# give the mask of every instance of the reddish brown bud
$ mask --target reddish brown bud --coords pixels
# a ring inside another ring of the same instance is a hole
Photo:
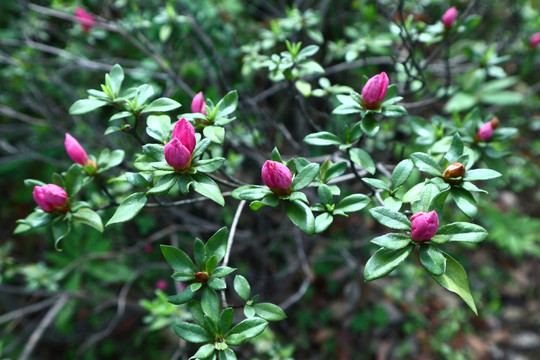
[[[443,178],[446,182],[451,183],[456,183],[460,182],[465,175],[466,171],[466,169],[464,165],[460,163],[456,162],[447,167],[443,174]]]
[[[496,129],[499,125],[499,120],[497,116],[494,116],[491,120],[490,122],[491,124],[492,129]]]
[[[207,272],[198,272],[194,274],[195,276],[195,280],[196,282],[205,284],[208,281],[209,277]]]

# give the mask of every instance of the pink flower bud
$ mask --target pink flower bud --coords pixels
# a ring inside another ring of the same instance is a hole
[[[68,206],[67,201],[68,197],[66,191],[62,188],[54,184],[49,184],[42,186],[34,186],[33,197],[38,206],[46,212],[55,212],[53,211],[65,212],[68,210]]]
[[[207,116],[206,105],[203,97],[203,93],[201,92],[200,92],[195,95],[195,96],[192,101],[191,105],[191,109],[192,113],[200,113],[206,116]]]
[[[149,254],[151,254],[153,252],[153,248],[152,244],[146,244],[144,248],[144,251]]]
[[[85,32],[89,31],[95,24],[96,23],[95,19],[93,15],[87,12],[82,8],[81,7],[77,7],[75,11],[75,15],[82,27]]]
[[[84,166],[87,164],[88,158],[87,154],[83,148],[75,138],[68,133],[66,133],[65,138],[65,148],[68,155],[74,162]]]
[[[491,121],[487,121],[489,122],[484,123],[477,133],[476,140],[479,141],[485,141],[489,140],[492,136],[494,132],[494,130],[493,125]]]
[[[388,89],[389,81],[387,74],[383,72],[379,74],[374,76],[368,80],[364,87],[362,91],[362,100],[366,109],[377,109],[385,97]]]
[[[292,177],[291,172],[287,166],[279,162],[269,160],[265,162],[262,168],[261,174],[263,182],[267,186],[273,191],[276,196],[280,196],[289,195],[291,192],[290,187],[292,183]]]
[[[189,151],[191,155],[195,147],[196,143],[195,131],[194,128],[189,121],[184,118],[181,118],[174,127],[172,137],[178,139]]]
[[[456,7],[450,7],[444,14],[441,19],[445,27],[448,29],[452,28],[457,17],[458,13]]]
[[[411,236],[414,241],[418,242],[422,242],[431,239],[437,232],[439,224],[437,213],[434,210],[428,213],[422,212],[415,213],[411,218],[412,225],[411,226]]]
[[[191,163],[191,153],[188,148],[181,143],[177,138],[173,138],[170,142],[165,145],[164,150],[165,159],[168,164],[172,166],[177,170],[187,170]]]
[[[161,279],[157,281],[155,285],[156,289],[163,290],[165,290],[167,287],[167,281],[163,279]]]
[[[535,33],[531,35],[529,39],[529,46],[532,48],[536,48],[540,43],[540,33]]]

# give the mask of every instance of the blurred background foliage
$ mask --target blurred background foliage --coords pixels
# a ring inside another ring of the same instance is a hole
[[[109,228],[104,234],[76,227],[60,253],[54,251],[52,237],[46,231],[22,237],[12,235],[16,220],[24,217],[33,210],[32,190],[22,183],[27,178],[49,181],[51,173],[67,168],[71,163],[62,145],[65,131],[74,134],[90,154],[106,147],[132,154],[141,149],[121,132],[103,136],[110,114],[105,109],[82,116],[68,116],[68,109],[77,99],[87,97],[86,89],[96,88],[114,63],[122,64],[129,85],[151,84],[157,94],[178,100],[187,109],[194,94],[202,90],[206,98],[217,100],[234,88],[240,93],[236,122],[228,128],[224,151],[227,173],[250,183],[260,183],[259,170],[275,145],[284,156],[320,156],[328,153],[301,142],[312,129],[305,119],[306,111],[317,126],[334,131],[352,120],[347,116],[329,115],[338,104],[334,94],[361,89],[364,76],[386,71],[398,88],[410,116],[386,121],[376,140],[365,142],[377,163],[392,164],[441,138],[436,129],[457,126],[473,107],[478,105],[482,120],[496,113],[504,126],[517,127],[519,134],[506,143],[492,144],[508,155],[489,164],[504,174],[502,181],[486,186],[491,196],[480,203],[478,220],[491,234],[483,244],[449,249],[466,268],[481,315],[477,318],[454,296],[439,287],[411,260],[388,277],[368,284],[363,281],[363,265],[373,249],[368,240],[384,231],[363,213],[337,220],[325,233],[308,238],[297,232],[279,211],[243,212],[230,263],[253,283],[253,293],[284,307],[289,319],[273,325],[242,351],[242,359],[534,359],[540,351],[540,185],[540,74],[540,50],[528,47],[528,36],[540,30],[540,4],[538,0],[460,1],[396,0],[312,1],[253,0],[82,1],[64,0],[41,1],[10,0],[0,2],[0,240],[0,359],[24,359],[30,335],[47,320],[47,314],[57,313],[33,350],[31,359],[183,359],[194,353],[167,326],[175,319],[188,319],[184,309],[164,302],[165,295],[177,291],[157,244],[187,245],[195,235],[204,238],[231,222],[237,202],[228,197],[226,208],[200,203],[176,208],[144,210],[132,223]],[[325,72],[303,78],[312,93],[287,81],[273,81],[267,69],[271,55],[286,50],[285,40],[321,46],[313,58]],[[433,28],[448,7],[457,6],[463,27],[444,41]],[[73,15],[77,5],[95,15],[98,24],[85,32]],[[345,192],[368,192],[364,184],[350,182],[343,186]],[[97,189],[85,192],[97,204],[106,199]],[[103,219],[108,219],[115,209],[102,209]],[[446,216],[459,219],[457,212]]]

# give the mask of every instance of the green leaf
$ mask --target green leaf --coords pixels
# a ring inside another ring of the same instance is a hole
[[[174,280],[180,282],[184,282],[189,281],[194,279],[195,277],[193,272],[185,272],[179,271],[174,273],[171,276]]]
[[[386,117],[394,118],[403,117],[407,115],[408,114],[406,110],[403,106],[397,105],[384,105],[382,108],[382,115]],[[388,100],[384,102],[391,102],[391,100]],[[401,99],[401,97],[398,97],[398,99]]]
[[[103,232],[103,224],[100,216],[94,211],[88,208],[81,208],[76,212],[72,214],[72,219],[77,222],[81,222],[94,228],[99,232]]]
[[[188,302],[193,298],[195,294],[189,286],[187,286],[183,291],[178,294],[171,296],[167,298],[166,301],[175,305],[180,305]]]
[[[477,99],[474,95],[462,92],[458,92],[454,94],[446,104],[443,110],[447,113],[450,113],[463,111],[471,108],[477,103]]]
[[[228,275],[236,270],[237,269],[226,266],[220,266],[222,267],[218,267],[214,270],[211,272],[212,277],[220,278]]]
[[[445,155],[444,158],[451,164],[457,161],[459,157],[463,155],[464,147],[463,141],[462,140],[458,133],[456,133],[453,138],[450,147],[448,151]]]
[[[395,269],[398,265],[406,259],[414,249],[414,245],[410,245],[404,248],[396,250],[390,250],[383,248],[379,249],[366,263],[364,271],[364,278],[367,282],[385,276]]]
[[[143,152],[147,155],[153,159],[157,161],[165,161],[164,150],[164,146],[160,144],[147,144],[142,147]]]
[[[181,107],[181,104],[171,99],[167,98],[158,98],[152,102],[147,106],[143,109],[141,113],[148,113],[165,112],[173,110],[177,108]]]
[[[207,256],[215,256],[218,264],[222,260],[225,255],[226,251],[227,244],[228,238],[228,227],[222,227],[207,241],[206,246],[206,250]]]
[[[168,264],[176,271],[187,273],[196,273],[198,270],[188,255],[182,250],[172,246],[160,245],[161,250]]]
[[[218,328],[222,334],[226,334],[229,330],[231,328],[234,314],[234,312],[232,308],[227,308],[222,311],[222,312],[218,322]]]
[[[315,233],[320,233],[324,231],[331,225],[333,221],[333,215],[327,212],[324,212],[316,217],[315,220]]]
[[[450,291],[455,293],[462,298],[476,315],[478,315],[474,300],[470,291],[466,272],[458,262],[449,255],[443,252],[444,257],[447,259],[446,266],[446,272],[442,275],[433,277],[439,284]]]
[[[240,297],[245,302],[249,300],[251,288],[246,278],[241,275],[236,275],[234,279],[233,285],[236,292]]]
[[[411,242],[411,237],[408,235],[400,233],[389,233],[384,235],[377,237],[371,240],[372,243],[376,244],[385,248],[389,250],[397,250],[407,247]]]
[[[165,195],[169,192],[172,187],[177,184],[178,178],[178,174],[174,173],[169,173],[171,174],[166,174],[160,178],[159,179],[153,187],[149,190],[148,190],[147,194],[155,194],[160,196]]]
[[[109,75],[111,87],[115,96],[115,97],[119,94],[124,77],[124,74],[123,70],[119,64],[115,64],[112,68]]]
[[[147,126],[146,131],[149,136],[165,144],[169,140],[169,136],[171,132],[171,120],[169,116],[165,115],[150,115],[147,119]]]
[[[206,329],[199,325],[185,322],[179,322],[173,324],[173,329],[178,336],[183,339],[189,342],[196,343],[203,343],[212,341],[213,337],[208,333]]]
[[[45,225],[49,223],[53,220],[53,214],[44,212],[40,209],[31,213],[24,219],[17,220],[18,225],[14,231],[14,234],[19,234],[29,230],[35,228]]]
[[[349,150],[350,158],[353,163],[361,165],[367,172],[373,175],[375,173],[376,169],[375,164],[372,159],[370,155],[365,151],[362,149],[357,148],[353,148]]]
[[[233,335],[228,335],[225,340],[227,344],[232,346],[236,346],[240,345],[244,343],[246,339],[246,336],[242,334],[231,334]]]
[[[217,360],[237,360],[237,359],[236,355],[232,349],[228,348],[227,348],[222,351],[219,352],[219,359]]]
[[[214,256],[209,256],[204,266],[205,272],[206,270],[209,274],[210,273],[216,268],[217,264],[217,258]]]
[[[216,118],[220,118],[225,117],[230,114],[236,110],[238,102],[238,95],[236,89],[228,93],[220,100],[216,106],[218,109],[217,113]]]
[[[203,130],[203,134],[205,138],[209,138],[213,143],[220,144],[222,145],[225,137],[225,130],[223,127],[219,126],[205,126]]]
[[[227,288],[226,284],[224,280],[213,277],[212,277],[208,280],[207,284],[209,287],[215,290],[223,290]]]
[[[214,337],[217,335],[218,331],[217,323],[217,319],[215,319],[207,315],[204,315],[203,318],[203,324],[206,330]]]
[[[396,212],[384,207],[377,207],[369,210],[370,214],[381,224],[390,228],[400,230],[411,230],[411,223],[408,218],[404,215],[398,212]]]
[[[127,181],[132,184],[139,187],[148,187],[150,184],[148,180],[145,177],[138,173],[131,172],[127,172],[123,174],[125,175]]]
[[[451,192],[452,195],[456,204],[461,211],[470,218],[474,218],[478,210],[476,201],[470,192],[464,189],[457,187],[452,187]]]
[[[69,233],[71,229],[71,227],[69,221],[65,221],[61,218],[57,218],[56,221],[52,221],[52,228],[53,238],[55,239],[55,243],[54,245],[56,250],[58,251],[62,251],[62,247],[60,243],[62,239],[66,237]]]
[[[269,303],[259,303],[252,305],[255,310],[256,314],[266,320],[271,321],[279,321],[284,319],[287,317],[285,313],[279,306]]]
[[[435,176],[441,177],[442,175],[441,168],[437,162],[430,156],[427,154],[418,152],[412,154],[411,157],[416,167],[420,170],[430,175]]]
[[[310,209],[306,204],[302,202],[297,200],[285,202],[284,206],[286,214],[293,223],[305,233],[309,235],[313,234],[315,230],[315,220],[313,214]]]
[[[201,303],[198,299],[196,300],[190,300],[188,304],[188,308],[196,322],[200,324],[204,324],[204,319],[205,315],[202,309]],[[185,288],[188,289],[189,287]]]
[[[353,194],[346,197],[339,201],[334,210],[339,210],[345,212],[355,212],[361,210],[367,206],[371,200],[368,196],[361,194]]]
[[[341,145],[341,139],[334,134],[329,132],[324,131],[322,132],[313,133],[308,135],[304,138],[304,142],[308,144],[316,146],[337,145]]]
[[[324,184],[321,184],[318,188],[318,195],[320,199],[322,204],[326,205],[330,205],[333,204],[333,197],[332,192],[329,186]]]
[[[433,275],[439,276],[445,273],[446,269],[446,259],[443,254],[437,247],[431,245],[425,244],[420,245],[420,261],[425,268]]]
[[[404,194],[402,198],[402,201],[406,203],[411,202],[419,198],[420,195],[425,185],[423,182],[415,185]]]
[[[308,186],[317,176],[319,172],[319,164],[311,163],[301,169],[299,173],[295,176],[292,182],[291,189],[293,191],[297,191],[302,189]]]
[[[214,319],[218,319],[220,312],[220,301],[216,292],[212,289],[208,287],[204,287],[202,291],[201,302],[202,309],[205,314]]]
[[[215,349],[214,344],[206,344],[199,348],[198,351],[189,359],[206,359],[212,355],[214,353]]]
[[[236,199],[240,200],[240,199],[249,201],[258,200],[273,194],[271,190],[265,186],[253,185],[247,185],[236,189],[232,192],[231,196]]]
[[[203,242],[198,238],[197,237],[194,241],[193,248],[193,255],[195,262],[195,263],[199,268],[200,270],[205,269],[205,265],[207,258],[207,254],[205,246]]]
[[[397,164],[392,174],[392,180],[391,178],[392,188],[394,191],[406,181],[412,172],[414,168],[414,163],[410,159],[406,159]]]
[[[362,119],[360,126],[361,125],[362,130],[368,137],[373,138],[378,132],[380,128],[379,123],[373,116],[367,116]]]
[[[198,172],[205,173],[212,173],[219,169],[223,164],[225,160],[224,158],[220,157],[216,157],[216,158],[201,160],[197,161],[192,167],[196,169]]]
[[[117,209],[112,218],[107,222],[106,226],[114,224],[128,221],[132,219],[137,215],[147,202],[147,198],[145,192],[137,192],[124,199]]]
[[[324,175],[324,180],[325,182],[330,180],[343,174],[347,169],[348,164],[344,161],[340,161],[329,166]]]
[[[385,190],[386,191],[390,191],[389,185],[384,181],[379,179],[373,178],[362,178],[362,181],[366,183],[372,187],[379,189]]]
[[[109,149],[104,149],[100,154],[98,158],[98,168],[97,173],[101,173],[111,168],[121,164],[124,158],[125,154],[123,150],[118,149],[111,152]]]
[[[449,241],[459,241],[476,243],[481,241],[488,237],[488,232],[482,227],[478,225],[470,223],[464,222],[458,222],[454,223],[448,224],[439,228],[436,235],[444,235],[449,237]]]
[[[79,192],[82,187],[83,183],[83,171],[81,167],[77,164],[72,164],[68,170],[65,177],[65,189],[70,198],[71,198]]]
[[[465,181],[469,181],[486,180],[497,178],[502,176],[500,173],[494,170],[488,169],[475,169],[471,170],[468,170],[465,175],[466,176],[462,179]]]
[[[207,176],[202,174],[192,174],[193,183],[192,184],[193,190],[206,197],[212,200],[223,207],[225,202],[218,185],[211,179]]]
[[[70,107],[69,112],[70,115],[79,115],[87,113],[104,106],[110,104],[106,101],[94,99],[83,99],[77,101]]]
[[[229,335],[238,334],[243,335],[247,338],[251,338],[256,336],[263,332],[266,327],[269,323],[267,321],[261,318],[250,318],[244,320],[232,328],[227,335],[227,338]]]
[[[192,154],[192,159],[196,159],[205,152],[211,142],[211,140],[207,138],[205,138],[200,141],[198,141],[194,150]]]

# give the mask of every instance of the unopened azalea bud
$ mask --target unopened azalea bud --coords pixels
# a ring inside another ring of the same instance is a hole
[[[267,186],[273,191],[276,196],[280,196],[289,195],[291,192],[290,187],[292,183],[292,176],[291,172],[287,166],[279,162],[269,160],[265,162],[262,168],[261,174],[263,182]]]
[[[495,116],[490,120],[491,126],[494,130],[495,129],[499,126],[499,120],[497,116]]]
[[[188,148],[181,143],[177,138],[173,138],[170,142],[165,145],[164,150],[165,159],[168,164],[172,166],[177,170],[187,170],[191,163],[191,153]]]
[[[494,132],[494,129],[492,124],[490,120],[489,122],[484,123],[480,129],[479,130],[475,138],[477,142],[481,141],[485,141],[489,140],[492,136]]]
[[[466,171],[466,169],[464,165],[458,162],[456,162],[447,167],[443,174],[443,179],[447,182],[460,182],[465,175]]]
[[[65,143],[64,143],[66,151],[68,155],[74,162],[84,166],[88,163],[88,158],[87,154],[83,148],[75,138],[68,133],[66,133],[65,138]]]
[[[540,44],[540,33],[535,33],[531,35],[529,39],[529,46],[534,49],[535,48]]]
[[[208,273],[206,272],[198,272],[194,274],[195,278],[195,281],[203,284],[207,282],[209,278]]]
[[[452,28],[457,17],[458,13],[456,7],[450,7],[444,14],[441,19],[445,27],[448,29]]]
[[[87,32],[94,26],[96,22],[94,16],[86,11],[82,8],[81,7],[77,7],[75,11],[75,15],[80,24],[85,32]]]
[[[175,125],[173,129],[172,137],[177,139],[188,149],[191,154],[196,146],[196,141],[195,132],[194,128],[189,121],[182,117]]]
[[[167,287],[167,281],[163,279],[161,279],[157,281],[155,285],[156,289],[163,290],[165,290]]]
[[[379,74],[374,76],[368,80],[364,87],[362,91],[362,100],[364,104],[365,109],[377,109],[385,97],[388,89],[389,81],[387,74],[383,72]]]
[[[200,113],[206,116],[207,116],[206,106],[202,92],[198,92],[195,96],[192,101],[191,105],[191,109],[192,113]]]
[[[439,222],[437,214],[434,210],[428,213],[422,212],[415,213],[411,218],[411,236],[413,240],[417,242],[421,242],[426,241],[432,238],[437,232],[439,226]]]
[[[33,197],[35,201],[40,208],[46,212],[55,212],[53,211],[65,212],[70,208],[67,202],[68,198],[66,191],[62,188],[54,184],[48,184],[43,186],[34,186]]]

